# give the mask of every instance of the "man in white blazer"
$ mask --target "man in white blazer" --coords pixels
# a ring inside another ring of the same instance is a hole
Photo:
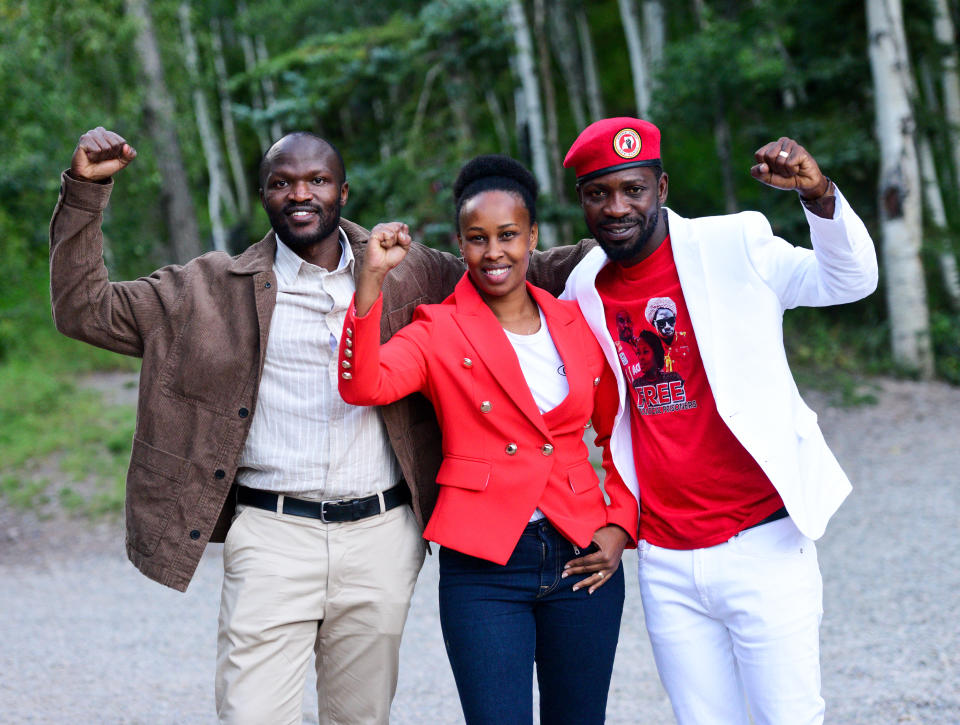
[[[563,164],[576,170],[578,195],[587,224],[599,245],[579,263],[568,280],[565,297],[576,298],[618,379],[621,401],[611,441],[614,464],[640,501],[639,579],[647,627],[662,682],[680,723],[816,723],[823,722],[824,702],[820,694],[819,627],[822,610],[822,585],[814,543],[852,487],[825,443],[813,412],[801,399],[786,360],[782,338],[782,312],[800,305],[823,306],[860,300],[877,287],[877,263],[874,245],[862,222],[804,147],[785,137],[758,149],[751,175],[771,187],[798,192],[809,224],[813,249],[797,247],[775,236],[766,218],[755,212],[686,220],[665,207],[669,179],[660,162],[660,130],[639,118],[610,118],[589,125],[574,142]],[[638,340],[623,341],[624,320]],[[672,372],[670,377],[649,372],[657,364]],[[647,353],[660,340],[663,355]],[[580,561],[574,560],[568,571],[578,574]]]

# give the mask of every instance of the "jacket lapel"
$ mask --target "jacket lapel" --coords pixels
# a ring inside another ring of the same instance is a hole
[[[469,273],[465,273],[455,289],[454,298],[457,308],[452,317],[495,380],[521,411],[547,438],[550,433],[532,396],[519,364],[518,358],[501,325],[479,294],[469,278]]]

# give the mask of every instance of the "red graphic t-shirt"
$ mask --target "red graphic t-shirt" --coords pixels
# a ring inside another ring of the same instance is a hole
[[[641,494],[640,536],[653,544],[671,549],[690,549],[714,546],[779,509],[783,502],[765,474],[720,418],[704,369],[680,285],[669,238],[649,257],[631,268],[609,263],[597,277],[596,285],[604,304],[607,326],[614,340],[629,390],[634,456]]]

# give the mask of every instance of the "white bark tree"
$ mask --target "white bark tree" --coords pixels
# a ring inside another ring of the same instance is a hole
[[[218,20],[211,20],[211,44],[220,109],[220,116],[224,141],[239,212],[244,219],[249,218],[251,210],[248,185],[239,147],[228,84],[228,77],[221,36],[221,27]]]
[[[525,118],[534,173],[539,183],[540,191],[546,196],[553,196],[552,178],[550,171],[540,92],[529,27],[521,0],[509,0],[509,15],[514,34],[515,48],[515,66],[521,85],[522,102],[524,109],[522,114],[518,112],[518,116]],[[556,232],[551,224],[540,224],[540,245],[546,248],[556,245]]]
[[[919,157],[925,201],[930,220],[937,233],[939,245],[937,252],[942,280],[953,310],[960,310],[960,272],[958,272],[957,260],[946,240],[949,233],[945,208],[930,143],[926,136],[922,136],[919,141]]]
[[[581,3],[576,12],[575,18],[581,54],[587,97],[587,104],[590,122],[595,121],[605,117],[605,113],[597,67],[596,57],[586,13]]]
[[[199,68],[197,45],[192,28],[190,3],[185,1],[179,5],[178,11],[184,44],[184,58],[191,84],[195,116],[206,163],[208,176],[208,213],[210,217],[213,247],[216,251],[227,251],[226,232],[221,211],[223,205],[232,216],[236,216],[237,207],[225,175],[219,141],[214,130]]]
[[[648,118],[650,102],[649,91],[650,86],[649,71],[644,51],[639,19],[636,6],[635,0],[617,0],[626,41],[632,76],[637,111],[637,115],[644,119]]]
[[[647,75],[648,83],[647,96],[652,101],[656,84],[655,81],[656,75],[662,64],[665,51],[666,39],[666,29],[665,8],[662,0],[643,0],[642,9],[644,36],[644,46],[648,63],[648,71]]]
[[[135,47],[147,88],[144,103],[146,126],[155,147],[158,167],[161,175],[161,205],[166,222],[173,260],[178,263],[185,263],[202,252],[194,205],[190,193],[189,181],[176,131],[173,97],[167,87],[151,15],[145,0],[125,0],[125,11],[136,23]]]
[[[566,87],[571,113],[575,127],[579,130],[584,128],[587,124],[586,100],[585,85],[581,65],[578,59],[576,34],[571,23],[570,9],[568,0],[550,3],[547,9],[549,19],[551,44],[553,55],[560,67]]]
[[[934,31],[937,39],[947,50],[942,61],[943,106],[948,126],[949,146],[952,150],[954,171],[960,178],[960,73],[958,69],[958,55],[955,39],[954,27],[946,0],[934,0],[935,14]],[[956,178],[954,188],[960,189],[960,179]]]
[[[874,85],[876,132],[881,154],[881,168],[879,189],[883,255],[888,311],[890,319],[893,354],[896,363],[929,379],[933,374],[933,361],[925,283],[920,256],[921,232],[921,191],[920,174],[914,139],[915,125],[910,96],[913,86],[903,26],[901,0],[866,0],[870,62]]]

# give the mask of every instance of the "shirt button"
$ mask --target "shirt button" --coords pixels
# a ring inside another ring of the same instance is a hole
[[[483,401],[479,408],[481,412],[485,413],[489,412],[492,408],[492,404],[488,401]]]
[[[467,357],[466,357],[462,359],[462,364],[464,368],[472,368],[473,364],[473,360]]]
[[[200,538],[201,535],[199,530],[192,530],[189,535],[192,540],[196,540]]]
[[[249,412],[247,408],[243,407],[239,409],[238,414],[240,418],[246,418],[249,414]]]
[[[353,355],[353,353],[351,349],[345,349],[344,352],[344,356],[350,359]]]
[[[344,372],[340,375],[343,379],[348,380],[352,379],[352,374],[349,372]]]
[[[353,331],[352,328],[347,327],[345,331],[347,336],[350,337],[354,336],[353,335]]]
[[[214,474],[216,479],[221,479],[225,478],[226,474],[224,470],[220,469],[217,469]]]
[[[518,448],[515,443],[510,443],[505,447],[505,451],[507,455],[513,455],[517,453]]]
[[[352,347],[353,342],[351,341],[353,340],[348,337],[347,339],[346,337],[345,343],[348,348],[351,347]]]
[[[541,451],[544,456],[549,456],[553,454],[554,448],[552,444],[547,443],[542,446]]]

